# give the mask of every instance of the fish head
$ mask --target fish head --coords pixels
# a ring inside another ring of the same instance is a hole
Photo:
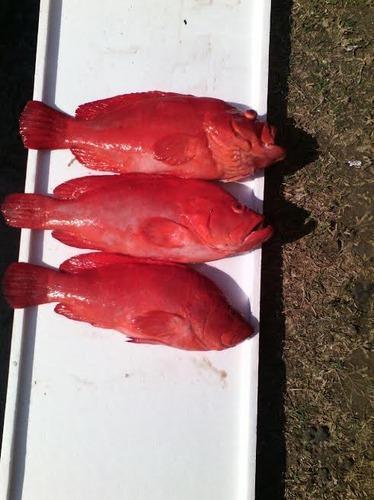
[[[216,345],[216,349],[220,350],[232,347],[242,342],[253,334],[253,328],[234,310],[230,307],[223,307],[220,304],[208,317],[205,325],[204,334],[205,342],[211,345]],[[217,339],[217,332],[220,332],[220,336]]]
[[[265,122],[261,122],[257,120],[257,113],[252,110],[248,110],[244,114],[236,113],[232,115],[231,124],[235,139],[233,142],[234,147],[233,158],[237,159],[236,171],[233,168],[228,177],[232,180],[244,178],[253,174],[258,169],[262,169],[285,158],[285,149],[275,143],[276,128]]]
[[[200,226],[203,230],[202,237],[207,245],[214,248],[225,255],[244,252],[256,247],[271,237],[273,231],[271,227],[264,224],[264,216],[250,209],[233,198],[230,203],[218,203],[211,207],[209,211],[206,223]]]

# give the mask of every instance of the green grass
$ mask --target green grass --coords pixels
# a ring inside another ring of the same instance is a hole
[[[370,498],[373,490],[370,444],[373,440],[370,399],[370,381],[373,375],[373,360],[370,341],[373,330],[373,213],[372,209],[373,189],[372,147],[373,141],[372,92],[370,75],[373,53],[372,38],[374,13],[369,1],[327,1],[295,0],[292,9],[290,72],[288,80],[288,115],[294,119],[296,125],[317,139],[320,154],[317,160],[284,179],[283,193],[288,201],[306,209],[316,224],[315,230],[303,238],[286,245],[283,250],[283,292],[286,323],[284,349],[287,381],[285,395],[285,438],[287,454],[285,477],[285,496],[289,499],[355,499]],[[349,166],[353,160],[359,167]]]

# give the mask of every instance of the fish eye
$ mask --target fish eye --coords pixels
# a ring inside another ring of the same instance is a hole
[[[236,213],[240,214],[244,212],[246,207],[239,202],[234,202],[232,205],[232,210]]]
[[[244,112],[244,116],[248,119],[252,121],[256,120],[258,115],[256,111],[249,109]]]

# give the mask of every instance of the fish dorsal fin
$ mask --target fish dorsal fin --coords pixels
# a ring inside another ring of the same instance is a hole
[[[105,267],[112,265],[133,264],[147,264],[169,266],[183,268],[187,267],[180,264],[172,263],[154,260],[152,259],[145,259],[112,253],[102,252],[90,252],[92,253],[83,254],[73,257],[63,262],[60,266],[60,270],[66,272],[75,274],[85,270],[95,269]]]
[[[120,264],[132,262],[135,260],[130,257],[124,256],[118,254],[114,254],[103,252],[91,252],[93,253],[82,254],[71,258],[63,262],[60,266],[60,270],[65,272],[74,273],[78,273],[84,270],[95,269],[115,264]]]
[[[145,100],[168,96],[176,96],[179,94],[156,91],[148,91],[150,92],[131,93],[112,97],[83,104],[78,107],[76,111],[76,118],[89,120],[92,119],[96,119],[108,113],[137,103]]]
[[[90,191],[96,190],[113,185],[117,184],[120,176],[105,175],[103,176],[87,176],[70,180],[61,184],[54,189],[53,194],[55,198],[66,200],[73,200],[77,199],[82,195]]]

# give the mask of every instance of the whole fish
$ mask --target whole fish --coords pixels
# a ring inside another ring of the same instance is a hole
[[[52,197],[32,194],[12,194],[6,198],[1,208],[6,221],[12,226],[39,229],[52,229],[54,237],[69,245],[81,248],[93,249],[176,262],[204,262],[247,251],[259,245],[271,236],[272,230],[270,226],[263,227],[263,216],[242,205],[219,185],[200,180],[142,174],[127,174],[123,175],[91,176],[71,180],[57,187]]]
[[[5,274],[3,284],[4,297],[13,308],[20,308],[58,301],[55,311],[71,319],[87,322],[102,328],[115,329],[128,335],[130,341],[138,343],[161,344],[187,350],[222,350],[236,345],[254,333],[249,324],[229,305],[220,290],[206,277],[181,264],[170,264],[105,253],[92,253],[73,257],[62,264],[59,271],[24,263],[11,264]]]
[[[138,172],[167,174],[185,178],[232,180],[242,179],[265,167],[284,158],[285,150],[275,143],[275,128],[258,121],[256,111],[250,110],[243,113],[230,104],[218,99],[154,91],[127,94],[79,105],[74,118],[37,101],[29,101],[20,117],[20,134],[26,147],[34,149],[70,149],[76,158],[89,168],[119,173]]]

